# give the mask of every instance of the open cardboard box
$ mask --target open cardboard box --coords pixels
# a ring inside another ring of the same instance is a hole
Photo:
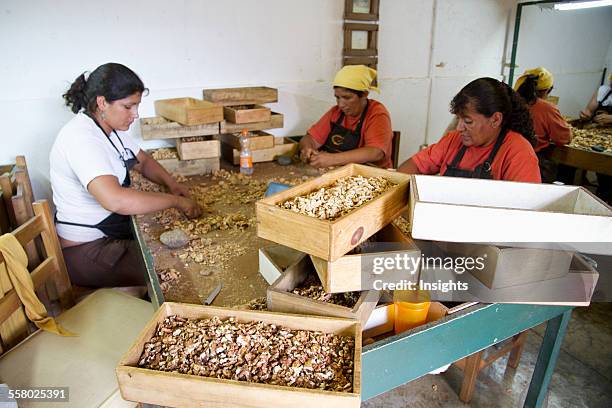
[[[567,243],[570,249],[589,253],[612,254],[612,209],[583,187],[447,177],[419,175],[412,175],[410,187],[410,217],[412,237],[416,239],[470,243],[501,243],[508,246],[525,247],[524,243],[540,243],[539,247],[547,248],[549,243]]]

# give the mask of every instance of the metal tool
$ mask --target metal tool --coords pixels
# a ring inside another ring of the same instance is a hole
[[[221,283],[213,289],[205,300],[204,300],[201,302],[205,305],[210,305],[214,300],[217,296],[221,290],[223,285]]]

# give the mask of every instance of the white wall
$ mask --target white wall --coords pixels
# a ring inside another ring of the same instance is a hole
[[[612,7],[567,11],[557,11],[537,5],[523,6],[516,62],[518,67],[515,73],[515,80],[524,70],[542,65],[553,73],[555,80],[553,95],[559,96],[559,108],[564,115],[577,117],[579,112],[586,104],[594,91],[599,85],[612,39]]]
[[[151,91],[141,104],[141,117],[153,116],[153,100],[169,97],[188,96],[200,97],[202,87],[265,85],[279,88],[279,103],[271,106],[285,115],[285,128],[273,132],[278,135],[303,134],[309,125],[334,103],[330,80],[341,65],[343,0],[231,0],[217,1],[107,0],[104,4],[72,0],[46,2],[3,0],[0,9],[0,119],[5,126],[1,135],[0,163],[11,162],[16,154],[26,154],[37,198],[49,197],[48,170],[48,152],[59,129],[72,115],[63,105],[61,95],[77,75],[108,61],[122,62],[139,74]],[[400,159],[407,159],[422,143],[436,141],[451,118],[447,108],[451,98],[468,81],[483,75],[500,77],[515,3],[511,0],[386,0],[381,2],[379,46],[380,95],[373,94],[390,109],[394,129],[402,131]],[[139,137],[139,126],[132,126],[132,135]]]

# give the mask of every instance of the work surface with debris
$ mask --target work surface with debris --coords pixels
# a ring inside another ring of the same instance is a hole
[[[179,181],[190,188],[191,194],[204,210],[200,218],[189,220],[179,210],[171,209],[136,217],[136,223],[145,242],[153,257],[154,265],[165,300],[201,304],[219,283],[224,286],[212,304],[218,306],[237,306],[246,304],[255,299],[265,297],[268,285],[258,272],[258,249],[272,243],[256,237],[255,202],[263,197],[269,182],[273,181],[292,185],[296,185],[318,176],[324,171],[299,163],[283,166],[271,162],[256,164],[253,176],[240,175],[237,168],[224,163],[221,170],[212,175],[185,177],[178,177]],[[189,244],[181,248],[171,249],[160,242],[160,234],[174,229],[181,229],[189,236]],[[146,191],[164,191],[161,187],[148,181],[139,175],[135,175],[134,187]]]

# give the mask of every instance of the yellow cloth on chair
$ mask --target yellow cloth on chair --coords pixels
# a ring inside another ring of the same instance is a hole
[[[41,303],[34,291],[33,281],[27,268],[28,259],[24,249],[14,235],[8,233],[0,236],[0,251],[4,258],[9,278],[21,302],[24,306],[26,315],[38,328],[64,336],[77,336],[77,334],[71,332],[59,326],[53,318],[48,316],[45,306]]]

